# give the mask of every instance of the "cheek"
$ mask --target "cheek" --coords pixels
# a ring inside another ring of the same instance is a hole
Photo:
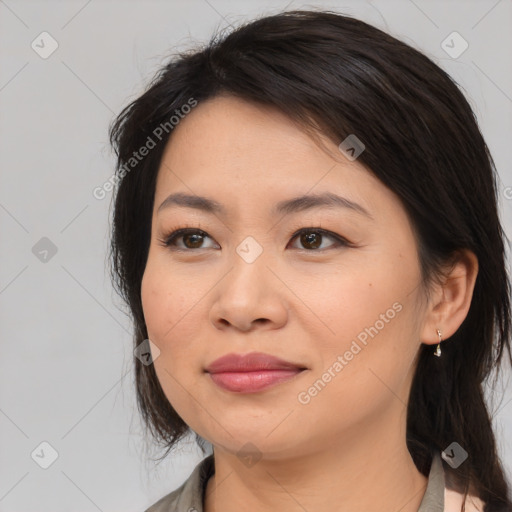
[[[296,281],[294,289],[309,309],[308,315],[322,332],[322,338],[327,345],[334,349],[343,349],[346,341],[356,337],[361,333],[361,338],[364,342],[365,329],[378,322],[378,326],[383,327],[382,323],[389,318],[395,318],[397,303],[402,303],[405,295],[405,286],[402,290],[396,283],[401,281],[390,272],[389,268],[375,265],[362,269],[355,266],[318,278],[310,279],[309,284],[303,283],[303,287]],[[380,315],[386,316],[383,321]]]
[[[201,376],[201,370],[197,357],[197,351],[194,347],[194,340],[200,339],[197,330],[202,323],[194,319],[194,315],[201,314],[197,305],[199,298],[195,297],[194,287],[188,286],[184,288],[179,284],[179,277],[174,275],[170,278],[154,264],[149,264],[146,269],[141,285],[141,297],[144,315],[149,339],[159,347],[160,354],[154,361],[155,372],[165,395],[173,407],[189,426],[194,424],[194,418],[201,412],[195,409],[194,402],[190,400],[190,394],[186,391],[194,389]]]
[[[154,338],[161,350],[173,340],[186,338],[191,335],[186,330],[195,324],[189,320],[197,313],[195,306],[199,303],[201,296],[201,290],[188,279],[186,283],[181,284],[179,273],[170,273],[156,264],[148,262],[141,284],[141,298],[144,316],[150,339]]]
[[[311,288],[305,301],[315,314],[315,339],[320,340],[317,345],[318,365],[310,381],[321,380],[318,385],[327,404],[331,400],[341,400],[348,406],[357,407],[358,401],[362,401],[360,405],[377,400],[374,405],[379,403],[378,396],[390,394],[389,389],[399,390],[419,347],[418,330],[419,316],[415,305],[418,298],[417,293],[411,293],[419,277],[414,268],[403,265],[399,267],[390,265],[390,259],[381,262],[380,266],[367,267],[366,272],[346,272],[325,280],[323,286]],[[328,382],[323,392],[323,384]],[[311,325],[305,329],[312,330]]]
[[[155,373],[168,400],[185,421],[189,420],[194,406],[190,399],[189,390],[195,390],[203,375],[204,358],[204,348],[201,344],[205,337],[200,333],[206,324],[207,318],[205,295],[207,291],[208,280],[174,271],[171,276],[167,264],[159,264],[155,259],[148,262],[141,285],[141,299],[149,338],[160,349],[160,354],[154,361]]]
[[[365,313],[358,316],[357,321],[353,321],[349,311],[342,312],[335,327],[337,334],[337,345],[323,345],[321,363],[300,389],[301,394],[297,396],[300,411],[308,418],[322,419],[328,431],[348,428],[352,425],[359,425],[370,416],[376,417],[390,407],[397,407],[401,409],[407,400],[409,386],[406,380],[418,346],[414,341],[414,333],[411,326],[414,321],[411,304],[395,303],[395,308],[383,299],[383,307],[366,305]],[[383,313],[383,320],[377,315]]]

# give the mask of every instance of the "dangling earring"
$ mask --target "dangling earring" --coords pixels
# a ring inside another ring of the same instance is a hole
[[[439,342],[437,346],[436,350],[433,354],[439,357],[441,356],[441,349],[440,345],[442,340],[441,335],[441,333],[439,329],[436,329],[437,333],[439,337]]]

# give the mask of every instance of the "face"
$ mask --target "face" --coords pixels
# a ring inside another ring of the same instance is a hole
[[[141,288],[144,315],[150,340],[161,351],[154,361],[156,374],[171,405],[191,428],[213,444],[235,452],[250,443],[269,458],[325,449],[336,440],[346,440],[393,422],[384,419],[403,415],[420,342],[423,312],[418,255],[411,224],[398,198],[359,162],[347,160],[334,143],[324,139],[328,151],[320,147],[288,118],[269,108],[254,105],[231,97],[219,97],[199,104],[175,129],[165,151],[156,184],[150,249]],[[240,373],[220,376],[205,371],[213,361],[229,353],[244,354],[261,352],[289,362],[304,370],[254,372],[251,378]],[[207,210],[205,201],[192,204],[170,200],[160,207],[171,193],[205,197],[220,208]],[[344,199],[324,204],[306,200],[278,206],[300,196],[319,198],[327,193]],[[258,389],[263,380],[271,384]],[[176,234],[183,227],[189,231]]]

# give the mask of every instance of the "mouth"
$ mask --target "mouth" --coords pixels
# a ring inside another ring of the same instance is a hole
[[[260,370],[248,372],[222,372],[210,374],[212,381],[218,386],[228,391],[242,393],[254,393],[287,381],[306,370]]]
[[[247,354],[229,354],[214,361],[204,371],[210,375],[212,381],[222,389],[239,393],[254,393],[293,379],[307,369],[304,365],[291,362],[264,353],[251,353]]]

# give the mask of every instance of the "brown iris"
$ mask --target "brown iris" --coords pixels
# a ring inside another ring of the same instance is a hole
[[[321,239],[322,235],[318,233],[312,232],[308,232],[310,233],[305,233],[301,234],[300,239],[302,244],[306,247],[310,244],[310,248],[318,248],[321,244]]]
[[[184,245],[188,248],[200,248],[200,246],[203,241],[203,235],[199,234],[190,233],[186,234],[183,234],[182,237]],[[186,240],[191,238],[192,240],[191,245],[186,244]]]

